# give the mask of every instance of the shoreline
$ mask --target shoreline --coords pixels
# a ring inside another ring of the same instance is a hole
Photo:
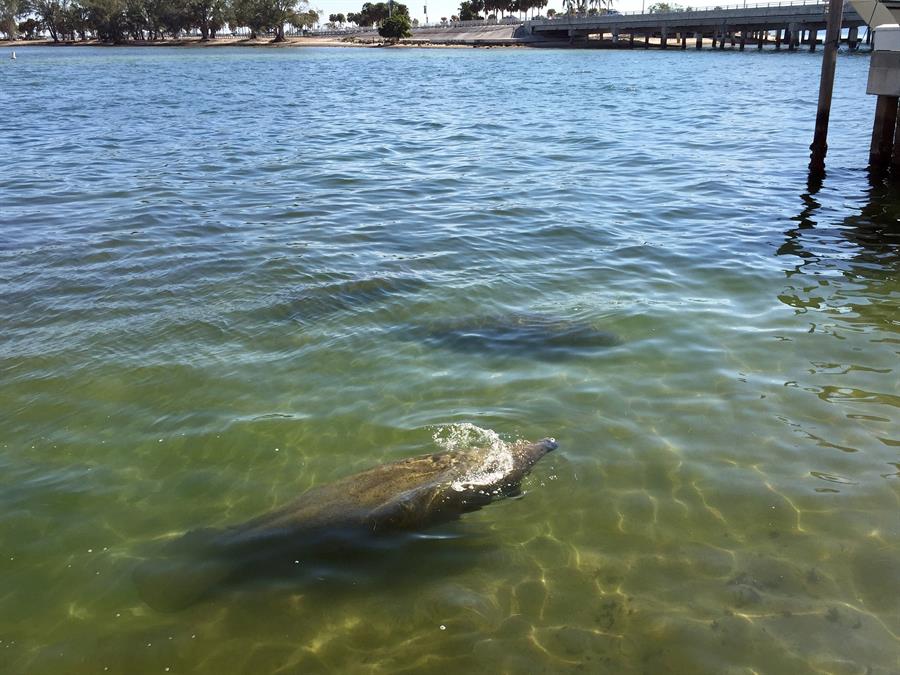
[[[131,41],[115,44],[94,39],[82,41],[61,41],[55,42],[51,39],[31,40],[0,40],[0,48],[10,49],[34,47],[56,47],[61,48],[96,47],[111,48],[134,47],[172,47],[201,49],[206,48],[236,47],[257,48],[293,48],[316,47],[355,48],[460,48],[483,47],[524,47],[527,43],[501,43],[489,40],[449,43],[441,43],[430,40],[418,39],[404,40],[394,43],[389,43],[381,39],[317,37],[287,37],[285,41],[276,43],[269,39],[253,39],[228,36],[205,41],[197,37],[148,41]]]

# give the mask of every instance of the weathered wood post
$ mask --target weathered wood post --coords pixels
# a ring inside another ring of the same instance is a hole
[[[807,32],[809,33],[808,37],[809,49],[810,52],[815,52],[817,44],[817,30],[811,29]],[[839,41],[839,35],[838,38]]]
[[[741,34],[739,44],[739,48],[740,52],[745,50],[746,40],[746,31],[742,31]]]
[[[717,43],[717,33],[715,32],[714,31],[711,40],[712,45],[712,49],[716,49]]]
[[[696,49],[698,50],[702,49],[702,43],[703,39],[702,34],[701,32],[697,32],[695,33],[696,45]]]
[[[668,31],[667,26],[662,26],[660,32],[661,37],[660,38],[660,49],[667,49]]]
[[[782,33],[781,28],[775,30],[775,50],[781,50]]]
[[[826,34],[821,73],[816,123],[813,142],[810,147],[811,151],[811,158],[809,168],[811,174],[817,176],[823,176],[825,168],[825,156],[827,152],[827,133],[829,121],[835,70],[838,45],[840,41],[840,36],[843,13],[843,0],[829,0],[829,9],[826,21]]]
[[[687,33],[682,31],[681,36],[681,49],[686,51],[687,47]]]
[[[895,166],[900,163],[900,140],[896,133],[898,102],[900,95],[900,27],[896,24],[880,25],[875,29],[874,50],[871,57],[867,88],[867,94],[878,95],[870,149],[869,164],[874,169],[883,169],[891,165],[893,156]]]
[[[851,51],[856,51],[858,48],[858,27],[854,26],[848,30],[848,37],[847,39],[848,45]]]
[[[767,36],[767,31],[759,31],[757,34],[757,50],[762,50]]]
[[[629,36],[629,48],[633,49],[634,47],[634,39],[635,37],[633,32]]]

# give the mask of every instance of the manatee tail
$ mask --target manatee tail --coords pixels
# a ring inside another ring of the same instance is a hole
[[[191,531],[169,545],[163,556],[147,559],[137,565],[132,573],[132,577],[141,599],[152,608],[165,613],[184,609],[209,596],[233,574],[235,568],[231,562],[215,555],[213,551],[216,536],[221,533],[210,529]]]

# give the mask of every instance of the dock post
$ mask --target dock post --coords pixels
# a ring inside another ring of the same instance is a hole
[[[782,37],[782,33],[781,29],[776,29],[775,34],[775,49],[780,51],[781,47]]]
[[[799,44],[799,33],[800,31],[797,24],[791,24],[789,30],[790,34],[789,47],[789,51],[796,51]]]
[[[650,43],[650,33],[646,33],[644,36],[644,42],[643,46],[645,49],[649,49]]]
[[[686,50],[687,46],[687,32],[683,32],[679,35],[681,35],[681,48],[682,50]]]
[[[817,43],[818,31],[810,28],[809,33],[809,52],[815,52]]]
[[[712,45],[712,49],[716,49],[717,43],[717,34],[718,33],[714,32],[711,39]]]
[[[874,35],[874,48],[870,62],[867,86],[867,94],[877,95],[877,99],[869,158],[870,168],[881,171],[891,165],[896,169],[900,167],[900,136],[897,132],[898,112],[898,102],[900,94],[900,27],[893,25],[882,25],[875,28]]]
[[[696,32],[695,35],[696,44],[695,47],[698,50],[702,49],[702,43],[703,39],[702,34],[701,32]]]
[[[719,47],[720,50],[724,50],[726,44],[727,34],[727,27],[723,25],[720,30],[720,34]]]
[[[634,47],[634,35],[632,32],[629,36],[629,48],[633,49]]]
[[[618,27],[613,27],[611,37],[612,43],[617,45],[619,42],[619,32]]]
[[[660,30],[660,49],[667,49],[668,31],[667,26],[662,26]]]
[[[848,30],[848,37],[847,41],[849,49],[852,51],[856,51],[858,48],[858,27],[854,26]]]
[[[824,176],[825,166],[825,158],[827,151],[827,135],[831,106],[837,54],[843,17],[843,0],[829,0],[823,58],[822,63],[816,122],[813,142],[810,147],[811,153],[809,168],[810,174],[819,177]],[[817,34],[811,30],[811,34],[814,40]]]
[[[767,37],[767,31],[759,31],[757,34],[757,50],[762,50]]]
[[[741,34],[739,44],[739,48],[740,52],[745,50],[746,40],[746,31],[742,31]]]
[[[735,33],[736,32],[732,31],[730,33],[730,41],[732,50],[734,48],[736,44],[736,40]]]
[[[872,168],[881,169],[886,168],[892,159],[897,120],[898,96],[879,95],[877,101],[871,142],[870,146],[869,163]]]

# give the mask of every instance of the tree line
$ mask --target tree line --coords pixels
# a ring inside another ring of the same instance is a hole
[[[261,34],[272,34],[275,41],[283,41],[285,24],[300,28],[311,27],[319,21],[318,12],[310,9],[305,0],[0,0],[0,32],[13,40],[18,34],[30,38],[46,31],[54,42],[96,39],[107,42],[120,43],[130,40],[158,40],[170,37],[174,38],[197,31],[203,40],[213,39],[226,26],[249,28],[251,39]]]

